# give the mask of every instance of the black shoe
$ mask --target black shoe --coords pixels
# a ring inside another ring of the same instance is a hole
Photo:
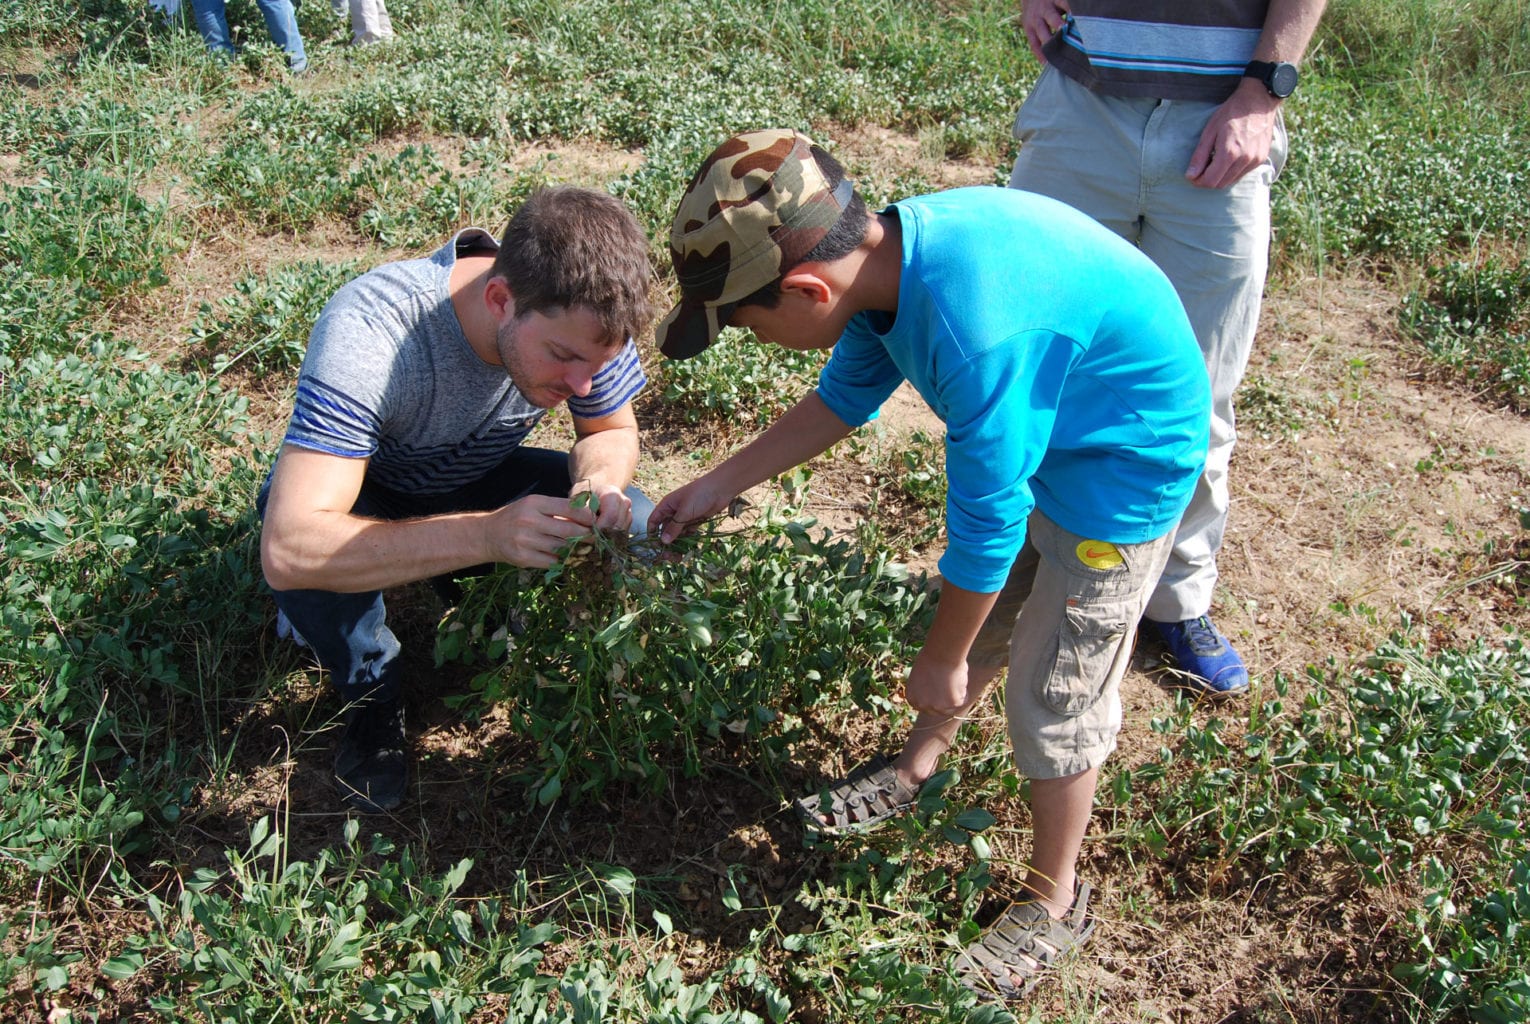
[[[344,714],[345,727],[339,742],[334,769],[336,780],[344,803],[361,813],[384,813],[395,809],[403,802],[407,779],[407,763],[403,707],[399,700],[377,701],[367,698],[348,707]]]

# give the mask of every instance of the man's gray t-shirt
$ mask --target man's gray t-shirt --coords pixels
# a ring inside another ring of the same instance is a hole
[[[367,479],[397,492],[425,495],[446,493],[482,477],[517,449],[547,410],[532,405],[513,385],[504,367],[486,364],[471,348],[453,309],[448,282],[459,253],[498,246],[491,235],[469,227],[427,258],[384,264],[342,287],[324,308],[313,329],[299,376],[294,410],[283,443],[349,458],[369,458]],[[632,339],[596,374],[590,394],[567,401],[573,415],[596,419],[613,413],[632,400],[647,383]]]

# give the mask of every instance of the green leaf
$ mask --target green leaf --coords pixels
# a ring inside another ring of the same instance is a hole
[[[742,901],[731,873],[727,879],[726,886],[720,900],[728,910],[736,912],[742,908]]]
[[[540,787],[537,796],[538,803],[543,806],[549,805],[558,799],[562,791],[562,781],[560,777],[554,775]]]
[[[624,867],[607,865],[597,865],[595,869],[602,884],[620,896],[629,897],[633,895],[636,887],[636,878],[632,871]]]
[[[461,887],[474,864],[472,858],[464,858],[455,864],[443,879],[447,892],[455,892]]]
[[[128,979],[138,972],[144,966],[145,958],[141,953],[134,951],[128,951],[108,960],[102,967],[102,973],[107,977],[113,980],[119,981]]]
[[[997,819],[985,809],[978,807],[972,807],[961,812],[954,820],[954,824],[971,832],[980,832],[994,825]]]

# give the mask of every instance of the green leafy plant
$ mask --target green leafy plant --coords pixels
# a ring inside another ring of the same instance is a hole
[[[909,437],[908,446],[901,454],[902,467],[897,476],[901,491],[923,511],[934,514],[943,509],[946,501],[947,484],[944,468],[944,447],[942,438],[934,437],[922,430],[917,430]]]
[[[477,583],[438,640],[438,658],[460,657],[481,641],[497,666],[475,678],[476,704],[505,703],[520,733],[536,740],[539,758],[525,779],[539,802],[598,794],[608,783],[625,779],[660,788],[671,770],[700,771],[704,745],[730,736],[752,739],[768,754],[792,742],[801,710],[835,693],[847,692],[859,703],[882,691],[907,642],[920,632],[927,607],[925,590],[884,553],[864,552],[795,521],[767,521],[759,530],[728,535],[716,532],[658,551],[649,540],[623,544],[600,538],[545,573],[506,569]]]
[[[249,275],[235,283],[235,294],[219,299],[216,306],[204,302],[187,341],[213,353],[212,368],[218,375],[237,365],[251,374],[296,368],[302,361],[309,332],[320,311],[335,291],[358,271],[355,262],[334,263],[307,261],[275,269],[262,276]]]
[[[179,246],[176,221],[166,201],[143,198],[137,180],[94,168],[73,168],[60,161],[45,166],[38,181],[22,185],[0,184],[0,254],[8,264],[26,267],[30,273],[78,283],[97,296],[143,291],[167,283],[165,262]]]
[[[1413,98],[1371,107],[1357,118],[1352,90],[1336,85],[1325,89],[1320,82],[1314,91],[1305,88],[1299,114],[1292,114],[1292,155],[1275,191],[1275,220],[1285,256],[1370,255],[1402,263],[1429,260],[1439,251],[1466,251],[1484,236],[1523,237],[1530,224],[1530,213],[1515,198],[1530,174],[1530,144],[1515,127],[1519,114],[1490,107],[1478,98]]]
[[[688,422],[710,422],[756,428],[770,423],[811,389],[822,358],[821,354],[802,352],[746,341],[746,332],[728,327],[717,344],[693,359],[665,363],[663,373],[663,401],[681,411]]]
[[[499,205],[501,210],[510,208],[508,203],[496,204],[492,176],[484,174],[455,175],[442,166],[429,146],[409,147],[387,161],[369,154],[355,174],[358,202],[364,206],[357,222],[362,231],[388,246],[415,249],[438,242],[453,230],[468,225],[471,211]]]
[[[1493,256],[1479,262],[1453,261],[1428,269],[1429,286],[1411,292],[1399,315],[1405,331],[1416,339],[1436,362],[1472,381],[1485,382],[1520,409],[1530,408],[1530,261],[1512,265]]]
[[[8,525],[0,551],[8,581],[0,609],[8,652],[0,671],[0,843],[13,863],[64,886],[82,885],[113,871],[147,839],[142,828],[176,802],[187,768],[170,728],[177,696],[199,672],[198,646],[218,630],[249,629],[255,580],[249,552],[254,469],[244,460],[214,462],[213,453],[232,443],[241,430],[244,401],[195,377],[170,374],[119,343],[97,342],[85,356],[0,358],[0,442],[7,486],[0,507]]]
[[[1156,789],[1150,826],[1137,831],[1134,840],[1161,854],[1171,843],[1206,858],[1258,858],[1267,870],[1280,870],[1301,853],[1324,848],[1344,850],[1370,881],[1381,884],[1422,870],[1433,891],[1414,923],[1414,945],[1428,962],[1402,967],[1399,975],[1418,985],[1426,1002],[1438,1008],[1482,1006],[1490,991],[1497,1005],[1530,1009],[1518,980],[1530,969],[1529,904],[1521,898],[1527,793],[1530,789],[1530,747],[1521,724],[1530,713],[1530,652],[1516,636],[1502,646],[1427,655],[1405,637],[1396,637],[1343,684],[1330,687],[1317,677],[1297,713],[1286,711],[1284,683],[1252,712],[1238,750],[1226,744],[1219,719],[1196,725],[1191,702],[1182,700],[1176,717],[1154,719],[1153,729],[1182,738],[1177,748],[1164,747],[1158,764],[1133,771],[1116,796],[1146,782]],[[1516,885],[1503,889],[1497,869],[1507,864]],[[1461,919],[1455,908],[1469,902],[1472,909]]]
[[[425,873],[408,851],[377,835],[363,848],[356,819],[346,822],[343,849],[321,851],[313,861],[289,861],[284,837],[263,817],[253,826],[246,851],[225,851],[229,877],[207,867],[193,872],[173,904],[148,895],[146,908],[155,928],[105,965],[108,977],[129,978],[147,965],[165,973],[169,990],[150,999],[151,1006],[168,1021],[194,1013],[213,1019],[332,1022],[416,1019],[467,1021],[493,996],[508,998],[520,1014],[543,1004],[555,980],[538,972],[543,946],[557,935],[553,925],[520,923],[506,928],[498,900],[460,901],[455,896],[473,865],[461,860],[441,877]]]

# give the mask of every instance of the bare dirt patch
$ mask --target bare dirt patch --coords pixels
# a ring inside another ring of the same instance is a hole
[[[936,127],[920,135],[910,135],[874,125],[861,125],[832,134],[837,151],[869,167],[892,170],[925,181],[932,191],[979,184],[995,184],[995,165],[977,154],[954,160],[946,158],[944,132]]]

